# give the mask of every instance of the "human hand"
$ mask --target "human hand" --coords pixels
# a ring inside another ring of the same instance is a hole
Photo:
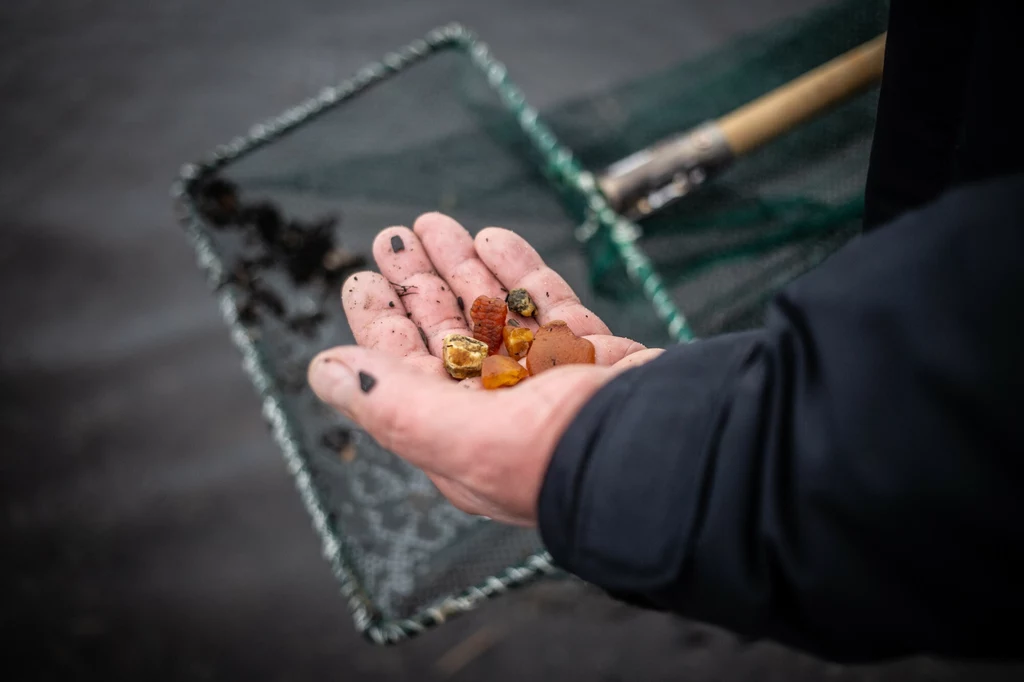
[[[560,437],[587,400],[619,372],[654,358],[660,351],[611,334],[605,324],[584,306],[565,281],[548,267],[528,243],[512,232],[497,228],[483,229],[475,239],[453,219],[437,213],[420,216],[413,228],[389,227],[376,237],[372,251],[381,273],[363,272],[348,278],[342,290],[342,305],[359,346],[339,347],[320,353],[309,366],[309,382],[319,398],[350,417],[386,448],[425,471],[439,489],[458,509],[516,525],[535,525],[537,501],[547,466]],[[551,369],[511,387],[485,392],[479,379],[451,380],[441,360],[443,338],[453,333],[472,335],[467,311],[479,295],[504,298],[506,290],[522,287],[529,291],[538,309],[534,319],[511,315],[529,328],[561,319],[576,333],[594,343],[597,365],[569,365]]]

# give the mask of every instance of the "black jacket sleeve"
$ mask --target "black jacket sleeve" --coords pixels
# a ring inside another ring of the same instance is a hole
[[[1024,619],[1024,175],[964,188],[857,240],[777,296],[765,328],[683,345],[609,383],[584,407],[557,447],[540,495],[540,532],[556,563],[618,596],[723,626],[747,636],[771,638],[835,660],[872,660],[921,652],[953,656],[1020,656]]]

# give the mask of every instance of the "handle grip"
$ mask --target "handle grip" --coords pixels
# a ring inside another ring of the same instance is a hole
[[[882,76],[886,35],[882,35],[842,55],[720,118],[716,122],[734,156],[742,156],[844,100],[861,92],[878,82]]]

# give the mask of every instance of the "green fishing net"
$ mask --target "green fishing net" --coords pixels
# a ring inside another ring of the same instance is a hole
[[[500,593],[556,572],[534,531],[507,527],[452,509],[425,476],[383,449],[354,425],[321,405],[305,384],[305,366],[319,350],[352,341],[337,295],[344,276],[359,269],[377,230],[389,225],[409,224],[421,213],[440,209],[474,231],[496,224],[522,233],[615,332],[654,346],[758,325],[771,293],[825,258],[858,231],[877,92],[862,94],[750,155],[669,209],[635,224],[612,212],[596,189],[592,173],[660,139],[735,108],[884,31],[886,3],[867,0],[832,5],[750,36],[661,73],[537,113],[484,43],[460,25],[444,26],[216,149],[209,159],[186,166],[175,188],[181,220],[218,295],[223,313],[307,508],[359,629],[376,643],[398,642]]]

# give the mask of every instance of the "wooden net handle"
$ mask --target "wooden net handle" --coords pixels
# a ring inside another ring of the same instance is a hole
[[[876,84],[882,76],[886,35],[884,34],[840,56],[720,118],[716,122],[733,154],[740,157],[840,102]]]

